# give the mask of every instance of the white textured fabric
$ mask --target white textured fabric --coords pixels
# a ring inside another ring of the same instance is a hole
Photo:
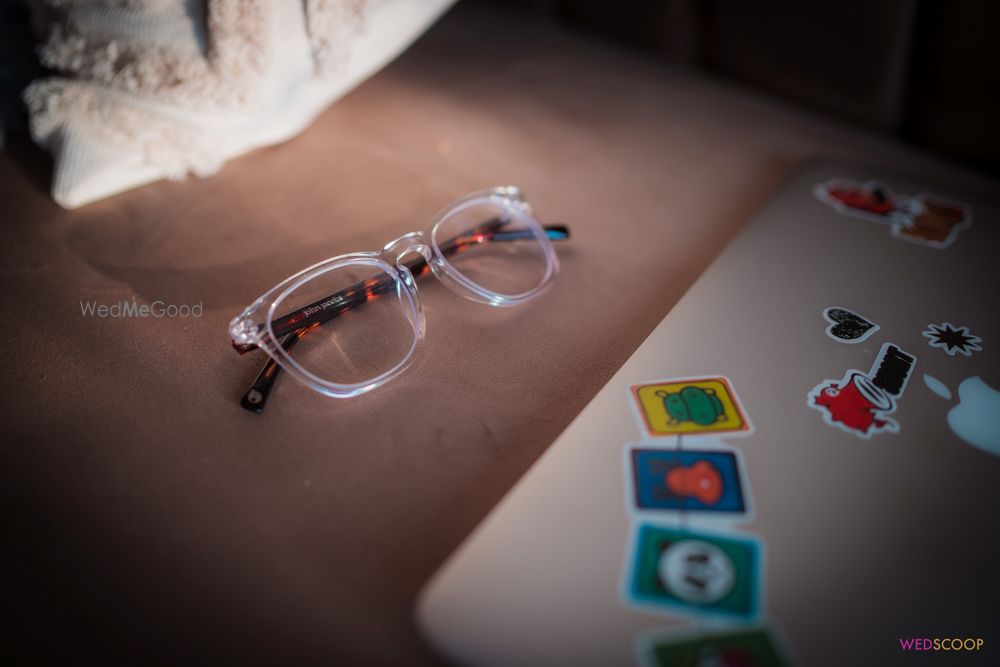
[[[51,195],[62,207],[73,208],[158,179],[211,174],[233,156],[290,138],[302,130],[323,108],[379,69],[413,41],[456,0],[42,0],[36,13],[48,36],[39,50],[44,64],[61,75],[34,81],[25,93],[34,141],[52,151],[55,164]]]

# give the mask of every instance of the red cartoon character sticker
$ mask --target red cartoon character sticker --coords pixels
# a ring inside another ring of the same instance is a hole
[[[839,179],[835,179],[816,186],[814,192],[818,199],[830,206],[839,213],[853,218],[877,222],[891,226],[891,233],[894,237],[934,248],[942,249],[950,246],[961,230],[970,227],[972,219],[971,210],[967,205],[925,193],[910,196],[894,193],[886,186],[875,181],[861,182]]]
[[[827,423],[859,437],[867,439],[874,435],[886,432],[895,433],[899,431],[899,424],[889,416],[896,410],[896,403],[903,394],[916,361],[916,357],[887,342],[882,348],[869,373],[850,369],[841,380],[826,380],[817,385],[808,395],[808,405],[821,412]]]

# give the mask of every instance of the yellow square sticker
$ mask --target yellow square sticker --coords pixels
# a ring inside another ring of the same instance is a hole
[[[728,380],[722,377],[674,379],[632,386],[632,390],[643,425],[650,436],[693,435],[708,433],[750,431],[750,425]]]

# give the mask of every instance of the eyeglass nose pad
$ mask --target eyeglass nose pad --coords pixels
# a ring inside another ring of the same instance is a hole
[[[415,231],[415,235],[408,234],[386,245],[382,252],[391,260],[395,254],[396,271],[397,270],[411,296],[413,305],[413,311],[406,310],[406,315],[419,339],[423,339],[427,331],[427,325],[417,292],[417,281],[406,261],[406,257],[411,254],[416,255],[424,260],[423,267],[426,268],[430,263],[431,249],[422,243],[413,241],[424,238]]]
[[[405,279],[407,286],[412,289],[416,289],[415,279],[410,268],[407,264],[406,257],[412,254],[420,257],[425,263],[424,268],[431,263],[432,257],[432,253],[429,247],[421,243],[407,247],[403,251],[396,255],[396,266]]]
[[[383,248],[382,255],[398,264],[402,262],[401,258],[405,255],[411,252],[415,252],[421,255],[426,259],[430,257],[430,251],[424,243],[424,237],[422,232],[417,231],[408,233],[388,243]]]
[[[409,233],[394,240],[385,245],[381,253],[384,259],[394,263],[408,289],[413,293],[417,292],[415,279],[407,262],[406,258],[412,254],[423,259],[425,264],[429,264],[433,255],[431,250],[423,241],[423,233],[418,231]]]

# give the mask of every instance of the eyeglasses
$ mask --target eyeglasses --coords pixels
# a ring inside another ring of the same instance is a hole
[[[550,286],[560,267],[551,241],[570,238],[566,226],[541,226],[518,188],[506,186],[470,193],[438,213],[425,230],[408,233],[387,244],[381,251],[351,253],[327,259],[292,276],[272,288],[231,321],[229,330],[233,345],[240,354],[259,348],[271,357],[240,402],[243,407],[260,414],[281,368],[310,389],[332,397],[347,398],[371,391],[400,374],[412,363],[425,333],[425,322],[415,279],[430,272],[450,289],[468,299],[499,307],[516,306],[539,295]]]

